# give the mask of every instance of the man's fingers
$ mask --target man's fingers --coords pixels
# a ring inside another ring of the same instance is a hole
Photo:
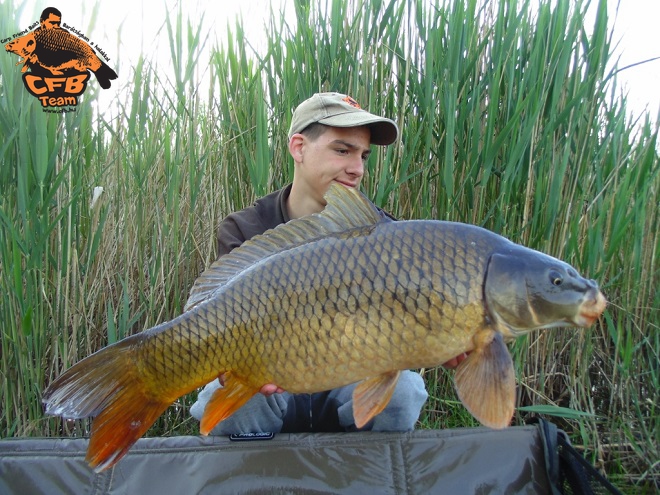
[[[451,359],[443,364],[442,366],[448,369],[452,369],[457,367],[463,360],[467,358],[467,353],[463,353]]]
[[[266,384],[261,387],[260,392],[261,393],[266,396],[269,396],[275,393],[283,393],[284,389],[281,388],[274,384]]]

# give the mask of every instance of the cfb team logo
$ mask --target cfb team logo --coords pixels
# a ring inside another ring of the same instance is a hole
[[[95,50],[88,44],[89,40],[86,36],[70,26],[61,23],[61,12],[52,6],[42,11],[38,27],[36,22],[28,29],[37,28],[31,31],[26,30],[3,40],[6,51],[18,55],[19,59],[16,65],[22,65],[23,81],[27,90],[40,101],[44,111],[66,112],[66,107],[75,107],[78,103],[78,97],[84,93],[90,75],[89,71],[93,72],[102,88],[107,89],[111,87],[111,81],[117,78],[116,72],[97,56]],[[96,48],[105,60],[110,60],[97,44]],[[70,28],[75,34],[64,28]]]

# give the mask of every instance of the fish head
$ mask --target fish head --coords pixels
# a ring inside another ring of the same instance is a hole
[[[507,252],[493,254],[489,260],[484,289],[484,296],[489,313],[505,337],[511,338],[536,329],[567,326],[587,327],[592,325],[605,309],[606,301],[596,281],[582,277],[572,266],[548,255],[530,249],[517,247]]]
[[[25,58],[33,54],[36,47],[36,42],[35,37],[33,31],[23,36],[17,38],[13,40],[5,45],[5,50]]]

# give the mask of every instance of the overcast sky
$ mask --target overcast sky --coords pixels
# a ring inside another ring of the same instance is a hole
[[[164,26],[164,8],[154,8],[154,5],[177,5],[176,0],[112,0],[99,3],[99,14],[93,32],[88,32],[91,15],[91,3],[78,0],[58,0],[52,1],[30,0],[25,3],[21,18],[21,29],[27,28],[39,15],[44,6],[55,6],[63,13],[63,22],[85,33],[93,42],[98,43],[110,59],[110,65],[121,74],[134,62],[133,57],[141,52],[147,54],[154,51],[154,41],[161,40],[161,47],[167,49],[167,32]],[[618,0],[609,0],[610,16],[614,22],[613,41],[618,44],[614,58],[620,57],[619,68],[660,56],[660,0],[620,0],[619,16],[613,20]],[[184,3],[184,13],[194,19],[203,17],[203,26],[216,36],[221,36],[228,18],[232,23],[240,7],[243,12],[244,28],[253,44],[258,45],[263,38],[263,22],[268,15],[267,0],[189,0]],[[656,121],[660,107],[660,59],[655,61],[629,68],[618,73],[619,86],[628,91],[629,110],[636,116],[647,109],[652,117]],[[275,10],[284,9],[293,23],[293,0],[271,0]],[[111,91],[116,90],[118,85],[113,84],[113,89],[102,92],[104,99],[111,101]],[[0,33],[0,37],[6,37],[13,33]],[[116,34],[121,26],[121,40]],[[17,5],[22,3],[14,0]]]

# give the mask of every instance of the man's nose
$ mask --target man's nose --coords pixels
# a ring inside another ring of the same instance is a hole
[[[355,159],[351,160],[349,167],[347,169],[347,173],[360,177],[364,176],[364,161],[361,156]]]

